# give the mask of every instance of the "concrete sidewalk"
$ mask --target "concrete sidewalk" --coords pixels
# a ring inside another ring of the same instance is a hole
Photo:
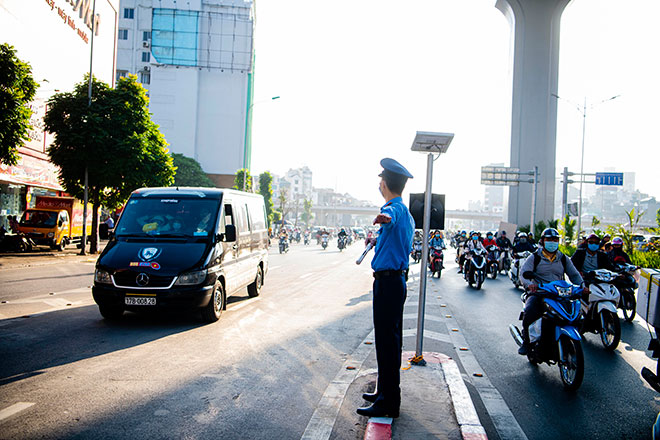
[[[74,262],[78,261],[91,262],[95,262],[98,257],[107,244],[108,240],[100,240],[97,254],[88,254],[84,256],[80,256],[80,249],[74,245],[70,245],[61,252],[42,246],[36,247],[32,251],[19,253],[15,252],[6,252],[0,253],[0,269],[7,269],[45,265],[56,264],[63,262]]]
[[[376,385],[377,371],[373,331],[369,334],[358,348],[351,354],[325,392],[301,439],[325,440],[390,439],[412,440],[437,439],[487,439],[486,432],[482,426],[469,393],[457,364],[447,353],[454,353],[462,348],[454,345],[448,332],[459,330],[447,324],[451,317],[431,289],[427,289],[426,316],[424,347],[429,350],[424,352],[425,366],[410,365],[408,361],[414,356],[416,333],[419,277],[408,282],[408,296],[404,310],[404,351],[402,357],[401,381],[402,399],[399,419],[382,418],[370,419],[357,415],[356,408],[370,405],[360,397],[365,392],[373,392]]]

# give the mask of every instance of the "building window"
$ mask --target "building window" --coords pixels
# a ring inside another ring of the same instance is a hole
[[[119,81],[120,79],[128,76],[128,71],[124,70],[117,70],[116,73],[116,81]]]
[[[142,52],[142,62],[150,62],[150,52]]]
[[[143,41],[147,41],[151,40],[151,31],[143,31]]]
[[[118,39],[121,40],[127,40],[128,38],[128,29],[119,29],[118,34]]]
[[[127,19],[134,19],[134,8],[124,8],[124,18]]]
[[[140,72],[140,83],[143,84],[147,85],[150,84],[150,73],[148,72]]]

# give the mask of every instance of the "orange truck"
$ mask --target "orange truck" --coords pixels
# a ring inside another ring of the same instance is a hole
[[[19,231],[30,238],[38,245],[46,245],[61,251],[68,245],[72,243],[80,244],[82,240],[83,208],[82,203],[72,197],[37,196],[34,208],[27,209],[23,214],[19,223]],[[88,212],[86,233],[90,235],[92,224],[92,213],[91,205],[88,205]]]

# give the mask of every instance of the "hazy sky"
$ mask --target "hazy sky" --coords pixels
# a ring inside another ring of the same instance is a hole
[[[402,162],[415,176],[405,190],[422,193],[425,184],[426,156],[409,151],[416,131],[455,132],[449,152],[434,163],[434,192],[446,194],[449,209],[466,208],[468,200],[483,199],[484,188],[479,182],[481,166],[494,162],[509,163],[511,107],[510,25],[491,0],[416,0],[407,2],[384,0],[257,0],[256,53],[252,172],[269,171],[281,175],[291,168],[308,165],[313,172],[313,185],[350,193],[359,198],[382,202],[378,189],[379,159],[390,156]],[[659,117],[660,89],[660,26],[660,2],[656,0],[573,0],[562,15],[559,95],[574,102],[599,101],[618,94],[622,96],[588,111],[585,150],[585,172],[603,171],[605,167],[637,172],[637,188],[660,197],[658,169],[660,143],[655,132]],[[558,107],[557,168],[579,171],[582,115],[570,104],[562,101]],[[280,100],[270,101],[270,96],[281,96]]]

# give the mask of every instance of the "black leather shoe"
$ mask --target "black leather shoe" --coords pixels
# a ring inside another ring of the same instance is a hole
[[[395,418],[399,417],[399,409],[388,409],[375,404],[368,407],[360,408],[357,409],[357,414],[368,417],[388,417]]]
[[[528,348],[527,344],[523,344],[518,350],[518,354],[524,356],[528,354]]]
[[[364,393],[362,394],[362,398],[366,401],[373,403],[375,402],[378,396],[378,393],[376,392],[374,393]]]

